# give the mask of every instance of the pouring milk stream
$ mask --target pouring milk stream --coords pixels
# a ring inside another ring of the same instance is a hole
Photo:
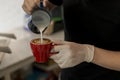
[[[40,8],[33,12],[32,15],[32,21],[35,26],[39,29],[41,38],[41,44],[43,41],[43,35],[42,35],[44,30],[47,28],[50,23],[51,19],[50,14],[44,9],[43,8],[43,1],[41,0],[40,3]]]

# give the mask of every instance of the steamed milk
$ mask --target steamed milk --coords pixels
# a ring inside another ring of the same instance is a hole
[[[43,32],[46,27],[43,26],[45,25],[39,25],[38,28],[40,32],[40,37],[41,41],[40,39],[42,45],[43,41]]]
[[[47,26],[48,26],[50,22],[49,15],[44,15],[46,14],[40,16],[43,16],[39,19],[42,19],[36,23],[37,26],[40,32],[41,42],[42,44],[43,40],[43,32]]]
[[[49,25],[50,21],[50,16],[48,15],[49,14],[44,11],[42,11],[40,15],[38,17],[38,21],[35,22],[35,23],[39,30],[40,31],[41,43],[43,42],[43,32],[48,25]]]

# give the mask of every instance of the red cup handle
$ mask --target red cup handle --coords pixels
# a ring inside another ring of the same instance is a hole
[[[49,55],[49,57],[53,55],[59,53],[57,52],[50,52]],[[56,44],[52,44],[51,49],[52,50],[53,49],[55,45],[58,45]]]

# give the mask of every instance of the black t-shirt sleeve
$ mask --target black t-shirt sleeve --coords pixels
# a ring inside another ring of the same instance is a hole
[[[63,0],[49,0],[50,2],[58,6],[60,6],[62,4]]]

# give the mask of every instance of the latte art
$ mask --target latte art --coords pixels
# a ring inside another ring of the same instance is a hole
[[[44,39],[43,37],[42,43],[41,43],[41,39],[39,38],[32,41],[33,44],[48,44],[52,42],[51,41],[47,39]]]

